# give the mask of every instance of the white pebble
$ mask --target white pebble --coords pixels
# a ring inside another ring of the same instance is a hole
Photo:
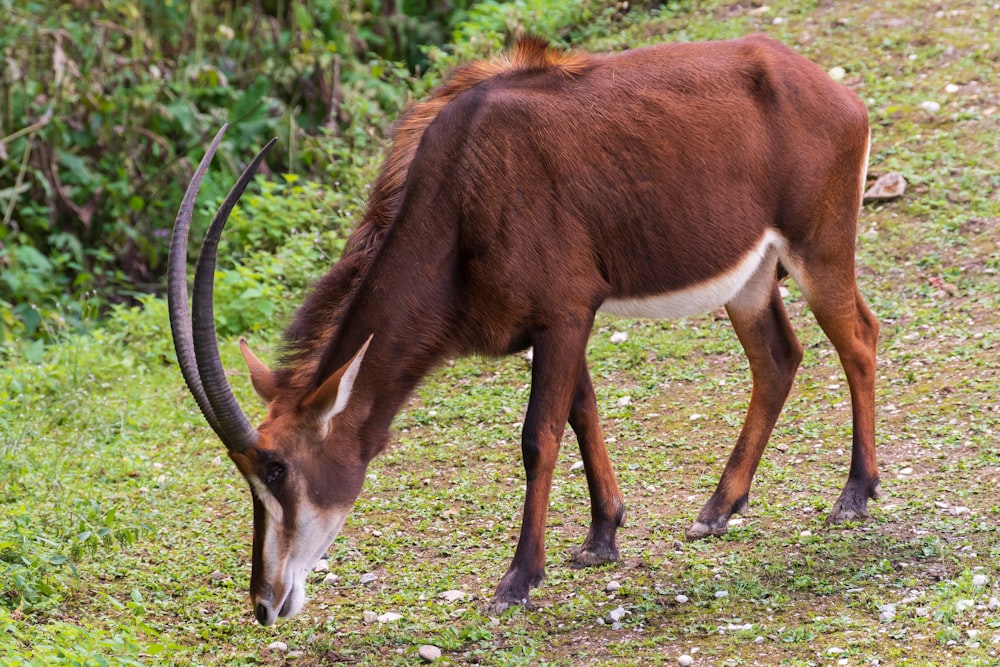
[[[313,569],[314,572],[328,572],[329,568],[328,559],[320,559],[316,564]]]
[[[959,600],[956,604],[956,610],[960,612],[964,611],[974,606],[974,601],[969,599]]]
[[[1000,600],[996,597],[991,597],[988,603],[988,609],[996,611],[994,610],[1000,609]]]
[[[608,618],[609,620],[616,623],[626,616],[629,612],[620,606],[608,613]]]
[[[763,636],[758,636],[754,638],[754,643],[759,645],[764,643],[765,639]]]
[[[606,586],[606,592],[614,592],[619,590],[621,586],[620,582],[615,580],[611,580]]]
[[[724,590],[718,590],[714,594],[717,599],[727,598],[729,595],[728,591]]]
[[[619,398],[616,404],[619,407],[623,407],[627,406],[631,404],[631,396],[624,396]]]
[[[688,602],[689,600],[688,596],[682,594],[678,594],[675,598],[675,601],[680,604],[683,604]]]
[[[336,583],[339,579],[338,575],[332,573],[328,573],[324,578],[322,583],[326,585],[332,585]]]
[[[301,657],[304,655],[304,651],[300,650],[294,650],[287,653],[286,657],[289,659],[296,659]]]
[[[571,465],[570,470],[571,472],[574,471],[582,469],[584,467],[584,463],[583,462],[578,460]]]
[[[957,85],[952,83],[947,85],[946,84],[945,91],[948,93],[952,94],[958,92],[961,88]]]
[[[403,618],[400,614],[393,612],[388,612],[377,616],[378,622],[382,624],[395,622],[400,620]]]
[[[267,650],[271,651],[282,652],[288,652],[288,647],[286,643],[279,641],[275,641],[268,645]]]
[[[375,622],[378,620],[378,616],[375,612],[369,611],[363,611],[363,619],[366,624],[370,624]]]
[[[614,332],[610,338],[610,341],[615,344],[623,343],[627,340],[628,334],[624,332]]]
[[[812,535],[811,531],[807,530],[804,530],[799,533],[800,537],[811,537]]]
[[[880,622],[885,623],[889,623],[894,620],[895,616],[894,612],[888,611],[884,611],[880,613],[879,618]]]
[[[693,664],[693,659],[690,655],[684,654],[679,656],[678,656],[677,660],[679,665],[682,667],[688,667]]]
[[[844,652],[842,648],[836,647],[832,647],[828,648],[827,653],[831,655],[838,655]]]
[[[828,72],[829,76],[835,81],[840,81],[844,79],[846,75],[846,70],[842,67],[836,66],[829,69]]]
[[[433,662],[437,660],[441,657],[442,653],[441,649],[432,645],[421,645],[418,650],[418,656],[426,662]]]
[[[439,593],[438,597],[445,600],[449,602],[454,602],[461,599],[465,598],[467,594],[460,590],[449,590]]]
[[[984,586],[988,583],[988,577],[984,575],[980,574],[973,575],[972,582],[973,586],[980,588]]]
[[[930,113],[935,113],[939,111],[941,106],[938,102],[928,100],[921,103],[920,108]]]
[[[364,585],[372,583],[376,580],[376,575],[373,573],[363,573],[360,578],[360,584]]]
[[[614,622],[612,625],[612,630],[617,631],[621,630],[623,626],[620,622]]]

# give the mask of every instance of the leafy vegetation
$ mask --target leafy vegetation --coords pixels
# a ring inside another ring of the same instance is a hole
[[[668,40],[710,39],[764,30],[829,68],[838,66],[869,106],[873,127],[872,174],[900,170],[911,184],[904,198],[862,211],[858,249],[860,287],[883,323],[879,370],[879,453],[885,495],[868,523],[830,528],[822,523],[845,477],[850,446],[849,409],[841,369],[792,282],[786,302],[807,356],[756,479],[749,514],[719,540],[685,543],[679,539],[713,489],[749,399],[746,363],[727,322],[707,316],[670,323],[599,318],[589,351],[606,435],[629,509],[629,524],[620,534],[623,562],[599,569],[572,570],[566,556],[587,531],[586,487],[568,436],[551,498],[547,580],[537,592],[538,607],[491,619],[482,611],[512,554],[524,486],[516,441],[528,391],[525,359],[459,360],[432,376],[397,420],[395,444],[375,463],[354,513],[329,554],[334,585],[316,575],[304,614],[270,629],[256,626],[246,602],[250,531],[248,492],[183,388],[170,345],[164,303],[156,295],[110,309],[102,325],[87,333],[69,332],[63,288],[30,281],[58,273],[59,252],[47,246],[14,261],[18,233],[5,226],[1,279],[42,294],[34,301],[9,300],[3,318],[20,318],[19,303],[34,303],[54,338],[25,357],[8,356],[0,376],[0,665],[103,664],[414,664],[420,644],[436,644],[450,664],[672,664],[685,653],[698,665],[784,664],[989,665],[1000,662],[998,503],[993,492],[1000,480],[1000,360],[1000,179],[1000,62],[997,12],[976,3],[940,10],[912,0],[883,3],[777,3],[754,9],[718,2],[624,10],[527,1],[472,6],[454,26],[458,40],[449,52],[426,50],[431,75],[417,83],[407,65],[382,65],[386,94],[399,97],[430,84],[437,67],[494,47],[508,34],[542,21],[546,36],[596,50]],[[230,171],[275,132],[288,152],[271,165],[301,164],[295,175],[264,180],[232,219],[219,271],[217,307],[226,368],[242,369],[233,336],[248,333],[263,350],[273,349],[288,308],[337,255],[379,161],[380,138],[392,114],[365,89],[351,101],[345,87],[344,105],[361,110],[339,132],[289,141],[285,119],[235,126],[202,201],[216,199],[231,181]],[[204,36],[204,54],[218,29],[210,12],[202,27],[158,33],[162,51],[180,54]],[[159,165],[194,150],[190,137],[213,131],[222,117],[206,105],[193,130],[163,145]],[[163,190],[149,224],[168,226],[179,196]],[[17,178],[26,146],[8,140],[3,179]],[[257,405],[245,376],[235,373],[233,383],[243,406]],[[399,623],[365,624],[364,611],[400,613]],[[18,215],[50,200],[0,193],[18,198]],[[628,613],[616,630],[606,616],[619,605]],[[450,603],[437,595],[455,588],[468,598]],[[188,8],[161,2],[156,10],[187,15]],[[286,162],[292,147],[317,162]],[[75,297],[81,319],[98,306]],[[230,87],[234,97],[254,85],[250,78]],[[33,10],[0,3],[15,18]],[[170,184],[187,179],[180,165]],[[290,651],[267,649],[279,639]]]

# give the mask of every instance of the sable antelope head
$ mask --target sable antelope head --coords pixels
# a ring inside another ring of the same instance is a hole
[[[255,429],[237,402],[225,376],[217,345],[213,308],[213,282],[219,240],[228,216],[274,141],[267,144],[244,171],[214,217],[201,248],[195,276],[191,311],[188,307],[186,253],[195,198],[204,175],[224,133],[225,125],[213,140],[188,187],[176,219],[170,249],[168,276],[168,300],[173,339],[182,373],[206,420],[224,443],[232,460],[249,484],[253,500],[254,523],[250,595],[257,621],[271,626],[277,618],[295,615],[303,606],[305,577],[334,540],[361,488],[368,462],[337,448],[334,434],[352,431],[349,423],[332,428],[333,421],[342,417],[368,345],[367,341],[350,361],[312,389],[304,392],[279,391],[278,378],[251,350],[244,339],[239,342],[255,390],[268,406],[268,417]]]

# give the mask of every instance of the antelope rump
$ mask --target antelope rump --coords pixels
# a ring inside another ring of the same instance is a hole
[[[513,559],[497,588],[491,609],[529,604],[529,591],[544,579],[544,531],[554,464],[567,421],[577,435],[591,500],[590,532],[572,557],[585,566],[617,560],[616,532],[625,519],[625,505],[605,448],[585,351],[597,310],[633,317],[679,317],[724,305],[752,368],[752,392],[745,422],[716,489],[686,534],[691,539],[723,533],[732,514],[747,509],[751,481],[803,355],[780,297],[778,279],[790,273],[834,347],[846,372],[852,404],[853,442],[849,475],[828,521],[866,517],[868,499],[880,495],[874,438],[874,379],[878,322],[864,302],[855,282],[855,238],[870,143],[866,106],[817,66],[771,38],[753,36],[733,41],[661,45],[606,55],[556,51],[537,39],[520,40],[506,56],[461,67],[426,100],[411,105],[401,119],[361,221],[339,261],[320,279],[287,328],[280,365],[272,370],[239,341],[255,391],[267,404],[267,417],[255,428],[235,400],[220,360],[213,320],[213,277],[221,230],[267,148],[248,166],[214,218],[201,248],[189,311],[186,256],[194,199],[225,128],[213,140],[182,201],[171,241],[168,284],[172,331],[182,373],[201,410],[251,488],[254,521],[250,595],[256,619],[266,626],[303,608],[305,576],[334,540],[361,489],[368,465],[387,445],[391,420],[420,381],[442,360],[459,355],[507,355],[533,346],[531,388],[520,446],[527,479],[521,529]]]

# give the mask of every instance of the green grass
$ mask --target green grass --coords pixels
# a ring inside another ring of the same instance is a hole
[[[372,467],[361,499],[329,554],[336,585],[312,581],[304,614],[269,629],[255,625],[247,600],[250,528],[248,490],[188,397],[172,359],[162,303],[150,301],[145,312],[119,313],[117,324],[49,348],[42,364],[16,363],[0,374],[0,665],[77,664],[414,664],[424,642],[443,648],[445,664],[672,664],[685,652],[699,665],[859,665],[991,665],[1000,663],[1000,610],[988,605],[1000,592],[1000,499],[1000,286],[1000,59],[997,12],[986,5],[966,3],[938,14],[923,3],[892,0],[887,3],[774,3],[758,13],[721,3],[701,3],[697,10],[599,19],[580,30],[586,48],[603,49],[663,40],[728,37],[761,30],[781,38],[821,64],[845,68],[846,82],[868,100],[873,124],[872,174],[901,170],[911,183],[905,198],[862,211],[858,251],[860,287],[882,322],[878,391],[878,450],[885,494],[867,523],[829,528],[822,523],[846,478],[851,439],[846,384],[835,355],[791,284],[787,305],[807,352],[795,386],[754,482],[750,515],[721,539],[686,544],[681,537],[714,487],[738,431],[749,393],[748,367],[728,323],[708,316],[667,323],[598,318],[589,353],[610,452],[629,507],[628,525],[619,534],[622,562],[598,569],[572,569],[567,554],[585,536],[588,514],[586,487],[571,434],[565,440],[553,491],[548,534],[548,578],[534,596],[538,608],[490,619],[482,611],[513,552],[524,491],[517,436],[527,397],[528,367],[524,358],[458,360],[432,375],[397,420],[394,444]],[[263,414],[243,374],[233,377],[239,398],[255,417]],[[280,332],[272,325],[253,334],[265,357]],[[364,611],[400,613],[397,624],[365,624]],[[242,369],[233,338],[222,342],[226,367]],[[628,611],[619,630],[598,621],[621,604]],[[470,597],[450,603],[437,596],[451,588]],[[296,657],[266,649],[280,639]],[[942,105],[933,115],[919,106],[930,99]],[[610,343],[614,331],[628,332],[626,343]],[[983,588],[972,585],[975,573],[989,577]]]

